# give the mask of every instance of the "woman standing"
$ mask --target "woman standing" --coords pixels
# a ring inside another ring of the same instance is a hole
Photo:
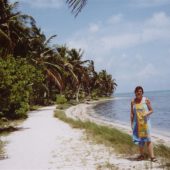
[[[140,155],[137,158],[138,162],[139,161],[144,159],[144,146],[146,142],[147,146],[147,147],[151,161],[157,161],[154,155],[153,148],[153,143],[152,145],[150,130],[151,130],[150,123],[150,115],[153,111],[149,99],[145,97],[143,97],[143,93],[144,93],[143,89],[141,86],[137,86],[135,89],[135,96],[136,96],[131,102],[131,125],[133,133],[133,142],[139,146]]]

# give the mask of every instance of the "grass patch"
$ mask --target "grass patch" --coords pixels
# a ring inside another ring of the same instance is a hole
[[[72,106],[76,105],[80,103],[82,102],[80,101],[79,103],[75,100],[70,100],[65,103],[61,104],[57,104],[56,109],[63,110],[65,110]]]
[[[1,141],[0,139],[0,161],[7,158],[7,156],[5,152],[5,145],[8,143],[5,141]]]
[[[111,128],[106,126],[98,125],[95,123],[88,121],[84,122],[80,120],[76,120],[66,117],[63,110],[56,110],[55,113],[55,117],[56,117],[63,121],[68,123],[74,128],[76,128],[85,129],[89,137],[90,138],[95,140],[95,142],[104,144],[108,146],[114,147],[115,150],[119,153],[123,154],[127,154],[136,153],[137,151],[137,146],[132,143],[131,136],[118,130],[114,128]]]
[[[113,147],[117,153],[123,154],[127,156],[128,155],[132,155],[138,153],[138,148],[132,141],[132,140],[131,136],[117,129],[108,127],[107,126],[99,125],[95,123],[88,121],[84,122],[80,120],[76,120],[66,117],[64,110],[56,110],[55,113],[55,117],[56,117],[63,121],[68,123],[74,128],[85,129],[86,133],[87,131],[87,136],[91,139],[92,139],[96,142],[101,144],[105,144],[107,146]],[[154,151],[156,156],[161,158],[161,167],[164,169],[170,169],[170,147],[168,147],[164,145],[157,145],[154,147]]]
[[[0,135],[4,134],[8,134],[10,132],[18,130],[17,126],[22,123],[25,119],[11,120],[9,120],[5,118],[6,119],[0,119]]]
[[[96,169],[97,170],[101,170],[105,169],[112,170],[118,170],[119,168],[114,165],[109,163],[110,162],[107,162],[103,165],[98,165]]]
[[[43,107],[44,106],[37,105],[34,105],[30,106],[30,111],[38,110],[38,109]]]
[[[69,108],[69,107],[73,105],[69,103],[64,103],[66,104],[58,104],[56,107],[56,109],[64,110]]]
[[[1,157],[4,153],[4,148],[3,150],[4,146],[4,144],[0,139],[0,159]]]
[[[154,151],[155,151],[155,155],[156,155],[161,157],[161,161],[160,164],[161,162],[161,167],[159,168],[166,169],[170,170],[170,147],[168,147],[162,144],[158,144],[160,145],[155,146]]]

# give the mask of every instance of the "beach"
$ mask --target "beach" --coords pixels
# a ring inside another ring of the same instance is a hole
[[[81,121],[86,121],[86,120],[94,122],[100,125],[105,125],[111,127],[116,128],[130,135],[132,134],[132,132],[131,127],[124,123],[109,122],[105,120],[101,119],[94,113],[92,113],[96,115],[95,116],[91,115],[88,110],[93,108],[95,106],[100,103],[103,103],[109,100],[113,100],[115,99],[108,99],[108,100],[104,100],[88,102],[89,103],[80,104],[76,106],[70,107],[70,108],[66,110],[66,115],[71,118],[76,119],[83,120]],[[159,131],[153,131],[152,135],[152,139],[155,144],[165,144],[166,146],[170,146],[170,139],[166,134],[165,136],[163,132],[162,135],[161,135]]]
[[[102,144],[97,144],[92,140],[87,137],[85,131],[82,129],[77,129],[73,128],[68,124],[54,117],[54,113],[56,106],[52,106],[48,107],[45,107],[35,111],[29,113],[29,118],[20,125],[20,129],[22,130],[14,132],[7,136],[1,137],[1,140],[7,141],[6,150],[7,159],[1,160],[0,163],[0,169],[7,170],[46,170],[50,169],[53,170],[57,169],[80,170],[92,170],[99,169],[103,170],[108,169],[141,169],[152,166],[153,169],[162,169],[159,167],[159,163],[150,163],[150,161],[142,161],[138,162],[133,159],[137,155],[133,155],[130,157],[123,156],[115,153],[113,148],[109,148]],[[93,107],[94,102],[90,103],[89,103],[73,106],[66,110],[66,115],[74,119],[79,119],[84,121],[88,120],[93,121],[100,124],[106,124],[89,116],[88,111],[88,107]],[[129,134],[131,130],[126,127],[114,125],[116,127],[122,130],[126,130]]]
[[[126,0],[118,1],[110,0],[106,1],[92,0],[22,0],[18,1],[10,0],[0,0],[0,7],[0,170],[121,170],[170,169],[170,78],[170,0]]]

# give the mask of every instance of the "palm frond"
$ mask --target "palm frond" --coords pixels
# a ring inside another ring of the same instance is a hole
[[[53,51],[55,49],[51,49],[51,48],[41,53],[40,56],[41,58],[45,58],[48,53]]]
[[[0,37],[10,45],[11,44],[11,40],[8,36],[4,31],[0,29]]]
[[[49,44],[51,40],[57,36],[58,35],[53,35],[49,37],[44,44],[45,46]]]
[[[79,84],[79,81],[77,76],[70,68],[69,70],[73,77],[77,84],[78,82]]]
[[[43,64],[49,65],[54,67],[55,68],[60,72],[64,72],[63,68],[56,64],[55,64],[48,62],[43,62]]]
[[[81,11],[86,4],[87,4],[87,0],[66,0],[66,4],[67,3],[69,8],[71,8],[71,12],[75,15],[76,18],[77,16]]]
[[[48,76],[50,76],[54,81],[56,85],[57,85],[60,90],[62,90],[63,89],[61,81],[58,75],[58,74],[55,73],[55,75],[50,69],[46,69]]]
[[[19,3],[20,2],[13,2],[15,3],[11,3],[9,4],[7,9],[10,11],[17,8]]]

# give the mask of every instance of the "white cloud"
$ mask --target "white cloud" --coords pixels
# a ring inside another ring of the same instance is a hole
[[[103,47],[108,50],[110,50],[114,48],[123,48],[133,46],[137,44],[140,40],[139,34],[125,33],[121,35],[107,36],[103,37],[101,40],[101,44],[103,44]]]
[[[147,79],[147,80],[151,77],[157,75],[158,73],[157,69],[152,65],[154,64],[148,63],[145,67],[140,70],[139,71],[137,75],[137,77],[139,77],[143,79]]]
[[[126,90],[130,91],[133,90],[133,88],[138,85],[147,85],[149,88],[149,85],[152,85],[152,87],[157,84],[152,84],[153,81],[156,80],[160,79],[161,75],[160,74],[161,70],[158,71],[155,65],[151,63],[147,63],[144,56],[132,56],[134,57],[127,55],[125,59],[123,56],[123,55],[117,56],[118,58],[118,59],[115,64],[114,60],[116,59],[113,59],[112,64],[112,68],[114,68],[113,72],[119,86],[121,87],[118,86],[118,90],[122,91],[126,91]],[[131,90],[129,89],[124,89],[129,87],[133,87]]]
[[[57,8],[57,9],[63,6],[64,3],[63,0],[20,0],[20,2],[25,4],[29,5],[34,8],[44,8],[42,9],[46,8],[44,9],[49,8]]]
[[[152,17],[145,21],[143,25],[144,25],[143,28],[142,34],[141,37],[142,35],[142,40],[144,43],[147,42],[158,40],[165,39],[165,40],[170,38],[170,17],[168,16],[163,12],[158,12],[160,13],[155,13]]]
[[[170,1],[168,0],[131,0],[131,5],[133,5],[141,7],[146,7],[157,6],[170,4]]]
[[[99,30],[99,25],[97,24],[90,24],[89,27],[89,31],[93,33],[100,31]]]
[[[79,39],[78,41],[78,38],[76,42],[75,39],[73,40],[69,40],[68,45],[68,46],[73,47],[79,49],[80,48],[86,51],[87,49],[88,51],[88,46],[87,41],[82,40],[84,39]]]
[[[107,22],[110,24],[115,24],[121,22],[123,19],[123,15],[121,14],[116,14],[118,15],[114,15],[109,18]]]
[[[90,27],[83,31],[70,38],[69,43],[71,45],[76,45],[80,46],[80,44],[83,44],[82,49],[83,47],[87,48],[85,50],[91,51],[91,49],[95,50],[96,52],[98,51],[102,53],[107,53],[114,49],[119,49],[133,47],[147,43],[150,43],[156,40],[168,40],[170,37],[170,17],[165,14],[166,13],[160,12],[156,13],[151,17],[147,19],[140,23],[138,22],[124,22],[123,26],[121,22],[121,25],[125,29],[119,30],[115,30],[111,27],[105,27],[105,24],[101,25],[99,30],[99,26],[96,24],[91,24]],[[95,35],[91,35],[88,31],[97,33]],[[112,26],[115,27],[119,27],[120,25],[117,23],[117,25]]]
[[[162,28],[170,27],[170,17],[165,14],[167,13],[163,12],[161,12],[153,14],[153,16],[145,22],[145,26],[147,27]]]

